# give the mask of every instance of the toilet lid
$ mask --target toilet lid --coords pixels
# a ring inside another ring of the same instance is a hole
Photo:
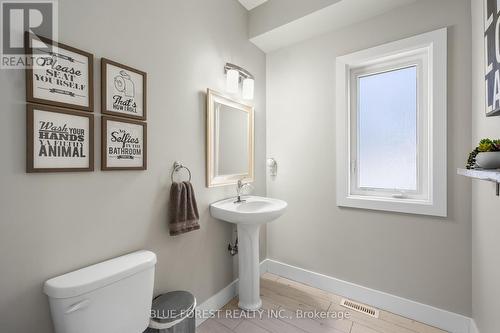
[[[186,291],[175,291],[160,295],[153,300],[151,312],[151,321],[158,322],[156,323],[164,324],[181,321],[183,319],[189,316],[193,311],[196,303],[195,298],[192,294]]]

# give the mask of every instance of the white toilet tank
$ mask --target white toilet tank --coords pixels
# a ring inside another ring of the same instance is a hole
[[[44,283],[44,292],[49,298],[50,307],[56,333],[142,333],[148,326],[152,301],[154,281],[154,272],[156,261],[156,255],[149,251],[138,251],[53,278]]]

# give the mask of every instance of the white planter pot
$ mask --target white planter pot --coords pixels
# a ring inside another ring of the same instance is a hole
[[[478,167],[485,169],[500,169],[500,151],[498,152],[483,152],[479,153],[476,157],[476,163]]]

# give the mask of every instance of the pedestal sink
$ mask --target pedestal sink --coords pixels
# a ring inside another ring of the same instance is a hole
[[[237,224],[239,248],[239,303],[238,305],[241,309],[253,311],[258,310],[262,305],[260,297],[259,243],[259,231],[261,225],[272,221],[281,216],[284,212],[287,206],[287,202],[277,199],[254,196],[244,196],[241,202],[236,202],[235,198],[228,199],[216,202],[210,205],[210,212],[213,217],[231,223]]]

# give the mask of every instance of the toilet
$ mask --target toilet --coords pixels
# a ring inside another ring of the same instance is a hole
[[[153,293],[155,265],[157,261],[155,253],[148,251],[138,251],[74,271],[51,279],[45,282],[43,290],[49,299],[51,313],[56,333],[134,333],[143,332],[149,324]]]

